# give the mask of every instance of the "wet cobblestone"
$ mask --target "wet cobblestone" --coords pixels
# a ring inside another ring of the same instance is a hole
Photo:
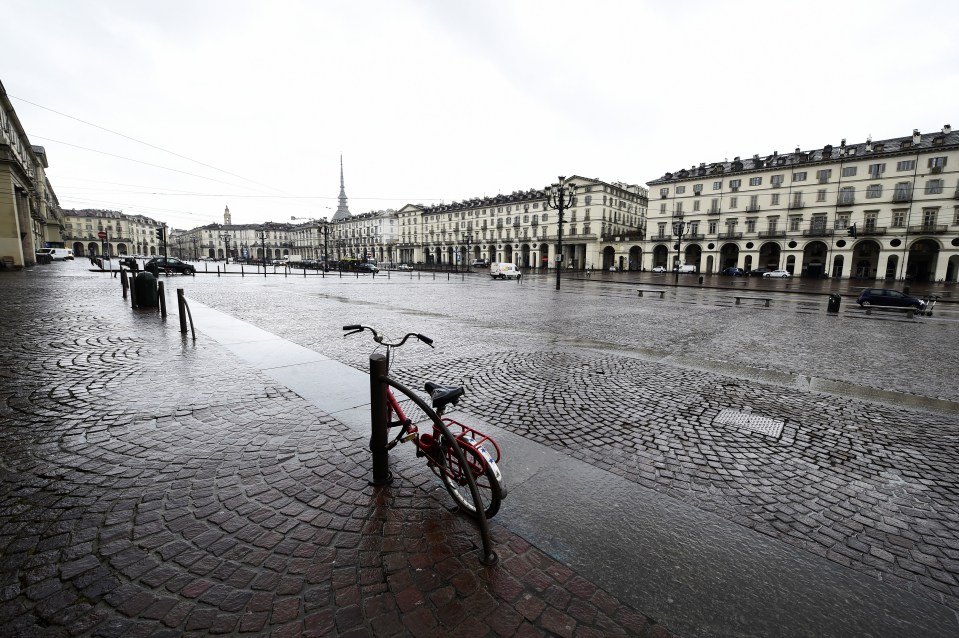
[[[371,470],[365,442],[286,388],[272,384],[208,340],[189,341],[151,311],[131,311],[120,298],[118,281],[87,274],[79,263],[41,273],[14,273],[0,277],[0,330],[4,335],[0,374],[0,616],[7,636],[315,635],[664,635],[665,628],[617,600],[501,527],[493,525],[500,566],[489,569],[478,564],[476,531],[462,517],[448,512],[429,471],[413,459],[399,459],[392,470],[403,478],[394,489],[374,491],[366,482]],[[263,292],[261,300],[270,304],[275,293]]]

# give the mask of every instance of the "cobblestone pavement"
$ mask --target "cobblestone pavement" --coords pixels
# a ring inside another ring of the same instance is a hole
[[[825,300],[778,294],[770,308],[736,306],[727,291],[670,290],[665,300],[636,298],[634,289],[594,282],[566,282],[560,295],[552,291],[552,280],[531,278],[519,285],[476,277],[465,284],[442,276],[414,279],[406,278],[287,280],[252,285],[239,279],[189,282],[191,296],[365,370],[368,347],[339,339],[341,325],[362,322],[396,332],[417,331],[436,338],[437,349],[402,351],[393,373],[408,381],[424,377],[467,385],[469,410],[497,425],[857,571],[959,610],[959,537],[957,417],[957,322],[947,315],[908,322],[899,317],[867,316],[849,306],[837,317],[825,314]],[[889,391],[894,401],[874,402],[852,394],[826,394],[797,387],[793,378],[821,377],[863,389]],[[772,437],[718,422],[725,411],[782,422],[782,436]],[[940,400],[929,410],[894,403],[895,394]],[[745,369],[758,371],[760,380],[741,374]],[[763,370],[783,375],[761,380]]]
[[[490,569],[479,564],[475,528],[449,510],[430,473],[420,464],[399,460],[392,470],[403,478],[387,493],[367,486],[371,470],[365,442],[286,388],[274,385],[209,340],[181,338],[173,316],[164,324],[154,311],[131,311],[121,298],[118,280],[90,272],[79,262],[0,276],[0,398],[0,477],[0,634],[12,636],[155,636],[224,634],[377,636],[610,635],[669,636],[667,630],[499,525],[492,525],[500,564]],[[261,302],[270,312],[256,314],[272,329],[294,330],[303,323],[307,341],[332,340],[329,320],[355,307],[327,297],[315,314],[316,293],[264,288],[260,281],[174,278],[167,283],[188,286],[188,294],[251,308]],[[301,304],[294,317],[275,314],[294,298]]]

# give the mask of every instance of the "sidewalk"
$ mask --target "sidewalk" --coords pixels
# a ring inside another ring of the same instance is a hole
[[[202,331],[195,342],[178,334],[175,315],[163,323],[154,311],[133,311],[121,300],[115,281],[106,277],[60,278],[17,273],[0,277],[0,327],[4,336],[0,385],[3,443],[0,458],[0,615],[6,636],[125,636],[236,634],[288,636],[451,635],[669,636],[667,629],[501,525],[492,526],[500,564],[483,568],[478,559],[476,530],[463,516],[447,511],[448,499],[422,463],[396,455],[394,487],[375,490],[366,483],[371,471],[365,437],[271,377],[289,375],[297,365],[319,367],[340,365],[253,329],[231,342],[234,326],[227,316],[218,324],[196,304],[193,310]],[[345,393],[328,406],[340,415],[357,405]],[[265,354],[287,361],[265,374],[258,369]]]

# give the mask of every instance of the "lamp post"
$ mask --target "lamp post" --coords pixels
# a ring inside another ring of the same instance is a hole
[[[471,272],[471,254],[470,256],[471,243],[473,239],[472,233],[468,231],[463,233],[463,241],[467,244],[466,259],[466,264],[467,272]]]
[[[681,261],[681,246],[682,236],[687,233],[689,227],[689,223],[683,221],[683,214],[678,212],[675,216],[676,220],[673,224],[673,230],[677,237],[677,241],[675,245],[677,250],[677,260],[675,268],[675,281],[678,286],[680,265]]]
[[[565,183],[565,176],[559,176],[558,182],[546,187],[545,191],[546,199],[543,207],[558,210],[556,253],[556,290],[560,290],[561,282],[561,271],[563,255],[562,244],[564,217],[564,210],[572,204],[575,191],[575,185]]]
[[[192,237],[192,242],[194,250],[194,262],[198,261],[198,251],[197,246],[198,242],[196,237]]]
[[[219,235],[220,239],[224,242],[225,248],[225,264],[229,262],[229,248],[230,236],[224,232]]]
[[[264,277],[268,276],[267,275],[266,268],[266,259],[265,240],[268,233],[265,229],[263,229],[256,231],[256,238],[261,240],[262,257]]]

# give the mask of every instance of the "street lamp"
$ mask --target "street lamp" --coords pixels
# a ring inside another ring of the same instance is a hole
[[[673,224],[673,230],[677,237],[677,241],[675,245],[677,252],[677,261],[675,267],[675,277],[676,283],[678,286],[681,257],[681,246],[682,236],[687,233],[689,226],[689,222],[683,222],[683,213],[676,213],[675,216],[676,220]]]
[[[265,240],[268,234],[264,228],[260,230],[256,231],[256,238],[261,240],[262,252],[262,257],[264,277],[268,276],[267,275],[266,268],[266,257]]]
[[[229,262],[229,246],[230,238],[229,234],[224,232],[218,236],[223,240],[225,247],[225,264]]]
[[[567,185],[564,176],[559,176],[559,182],[546,187],[545,191],[546,199],[544,207],[558,210],[557,238],[556,247],[556,290],[560,290],[562,260],[563,256],[562,247],[563,226],[564,222],[564,210],[572,204],[576,186],[571,183]]]
[[[473,237],[470,231],[463,232],[463,241],[467,244],[466,258],[466,262],[467,272],[471,272],[471,260],[472,258],[470,254],[471,243],[473,239]]]
[[[198,251],[197,247],[198,241],[196,237],[192,237],[192,241],[194,249],[194,262],[198,261]]]

